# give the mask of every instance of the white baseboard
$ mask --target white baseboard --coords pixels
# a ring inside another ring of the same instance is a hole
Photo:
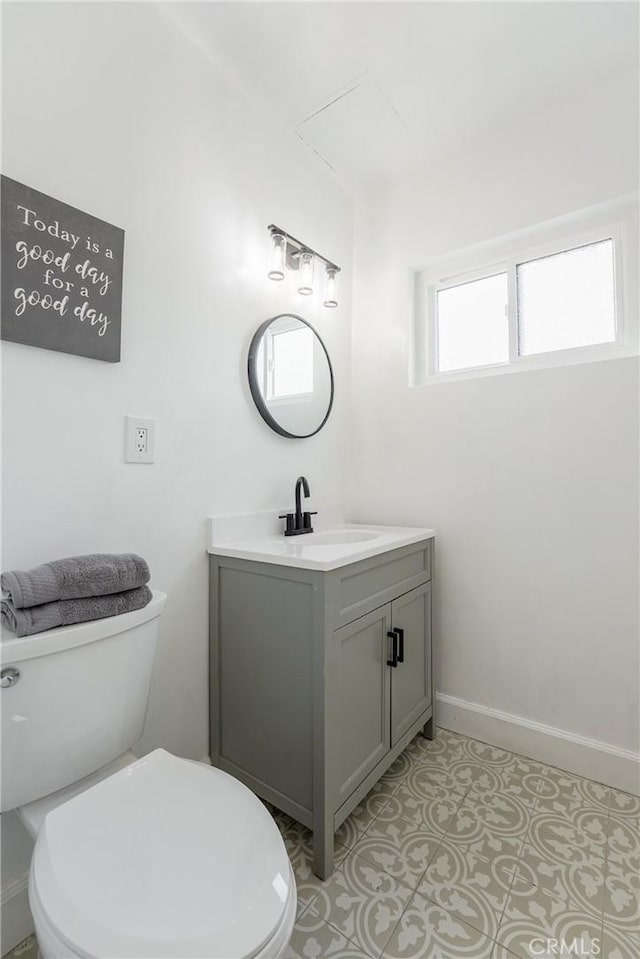
[[[542,762],[636,795],[640,795],[640,756],[632,752],[521,717],[442,693],[437,693],[437,722],[440,726],[512,751]]]
[[[1,891],[0,955],[4,956],[34,931],[33,922],[28,901],[28,874],[4,884]]]

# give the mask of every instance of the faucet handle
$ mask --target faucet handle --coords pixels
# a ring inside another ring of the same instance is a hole
[[[286,532],[288,533],[295,529],[295,517],[293,513],[287,513],[285,514],[281,514],[278,518],[286,520]]]
[[[311,523],[311,515],[317,515],[317,511],[305,511],[303,514],[303,530],[312,532],[313,530]]]

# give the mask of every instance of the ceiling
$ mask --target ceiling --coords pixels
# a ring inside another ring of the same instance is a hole
[[[592,2],[212,2],[172,4],[172,15],[233,83],[245,92],[277,125],[301,139],[351,189],[366,188],[400,177],[420,164],[446,157],[516,117],[622,70],[638,71],[639,45],[639,6],[636,2]]]

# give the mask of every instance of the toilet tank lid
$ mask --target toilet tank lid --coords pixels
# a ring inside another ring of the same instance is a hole
[[[134,628],[160,616],[166,603],[166,594],[157,590],[152,590],[152,599],[144,608],[130,612],[84,623],[59,627],[29,636],[17,638],[10,630],[3,629],[1,634],[0,649],[0,663],[2,667],[97,641]]]

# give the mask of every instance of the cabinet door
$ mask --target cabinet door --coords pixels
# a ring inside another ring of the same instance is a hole
[[[427,583],[409,592],[392,603],[392,629],[398,631],[399,647],[403,649],[403,660],[392,672],[391,745],[393,746],[431,704],[431,584]]]
[[[336,694],[334,704],[337,714],[339,737],[338,789],[340,802],[344,801],[390,749],[390,675],[392,671],[388,665],[390,641],[387,635],[391,621],[389,603],[334,632],[336,670],[335,675]]]

